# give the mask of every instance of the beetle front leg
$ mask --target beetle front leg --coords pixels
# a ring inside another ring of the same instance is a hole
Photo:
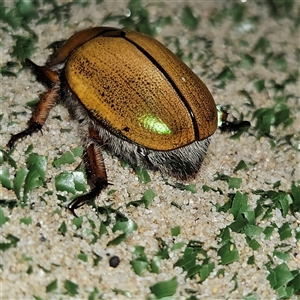
[[[97,197],[101,192],[104,189],[108,186],[107,176],[103,158],[101,150],[101,140],[97,133],[92,129],[89,130],[89,135],[94,141],[88,146],[86,151],[87,159],[87,169],[91,177],[94,187],[89,193],[82,195],[74,199],[68,206],[69,210],[76,216],[75,210],[90,201]]]
[[[14,146],[15,142],[22,138],[32,134],[33,133],[40,130],[45,123],[48,117],[51,110],[55,104],[58,98],[59,94],[59,87],[55,86],[49,90],[45,93],[35,109],[33,113],[31,118],[28,123],[28,128],[21,132],[12,136],[8,143],[8,147],[11,148]]]

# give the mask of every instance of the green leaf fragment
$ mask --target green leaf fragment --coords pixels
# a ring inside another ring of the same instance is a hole
[[[221,258],[221,263],[222,265],[226,265],[234,262],[239,260],[239,254],[237,249],[236,248],[235,244],[231,243],[233,242],[229,242],[224,245],[218,250],[218,254]]]
[[[221,82],[221,87],[223,87],[224,89],[227,80],[234,80],[236,77],[232,70],[229,67],[225,66],[221,72],[215,77],[215,81],[216,80]]]
[[[240,56],[241,60],[239,62],[239,66],[242,68],[248,69],[248,70],[252,68],[255,62],[255,59],[251,56],[248,54],[241,54]]]
[[[292,232],[288,222],[284,223],[279,229],[279,231],[280,239],[281,241],[291,237],[292,236]]]
[[[20,0],[16,1],[16,8],[18,12],[24,19],[24,21],[28,22],[34,19],[36,19],[38,18],[38,14],[37,9],[39,5],[38,4],[36,1],[28,0]]]
[[[151,189],[147,189],[149,190],[146,190],[141,199],[142,200],[133,201],[129,202],[126,206],[127,207],[131,205],[136,206],[140,206],[138,205],[144,204],[146,209],[147,208],[148,208],[152,202],[155,197],[157,196],[155,192]]]
[[[232,5],[231,15],[233,19],[234,22],[237,23],[241,22],[243,20],[246,9],[246,6],[243,4],[238,3],[234,3],[233,7]]]
[[[129,291],[118,289],[114,288],[116,289],[113,289],[113,293],[114,291],[118,296],[118,294],[121,295],[125,296],[125,297],[130,299],[131,297],[132,299],[132,295]]]
[[[181,17],[182,24],[188,29],[190,30],[194,30],[197,29],[199,22],[199,18],[196,18],[193,13],[191,8],[189,6],[185,6],[183,9]]]
[[[161,299],[161,298],[173,296],[176,292],[178,284],[177,282],[177,278],[175,277],[173,277],[173,278],[167,281],[162,281],[155,284],[151,286],[150,287],[151,292],[155,295],[157,299]]]
[[[27,200],[27,196],[29,192],[33,189],[44,185],[46,169],[47,165],[47,158],[44,156],[39,155],[34,153],[31,153],[27,160],[27,167],[29,171],[28,172],[25,180],[24,189],[24,200]]]
[[[8,168],[3,168],[5,169],[0,169],[0,181],[3,187],[7,188],[8,189],[12,189],[13,187],[13,185],[10,179],[10,175],[9,170]]]
[[[240,188],[242,181],[242,179],[240,178],[230,177],[228,181],[228,185],[230,189],[239,188]]]
[[[136,173],[140,181],[140,182],[145,184],[151,182],[151,179],[148,172],[146,168],[142,167],[136,167],[135,170]]]
[[[271,239],[270,238],[274,230],[274,227],[268,226],[268,228],[267,226],[263,232],[265,235],[265,240]]]
[[[9,165],[15,169],[17,169],[17,165],[15,160],[14,160],[10,154],[2,149],[1,149],[0,153],[1,152],[3,156],[3,160],[8,162]]]
[[[78,294],[78,285],[69,280],[65,280],[64,286],[67,291],[67,294],[71,296],[74,296]]]
[[[269,48],[270,44],[270,42],[264,37],[260,37],[254,46],[253,51],[253,52],[257,52],[266,53],[267,48]]]
[[[63,221],[60,226],[58,230],[62,235],[65,235],[67,231],[67,227],[65,221]]]
[[[4,224],[10,220],[7,216],[6,218],[3,210],[1,206],[0,207],[0,227]]]
[[[12,247],[16,247],[18,242],[19,242],[20,239],[16,237],[11,234],[8,234],[5,238],[11,242],[6,242],[0,243],[0,250],[5,251]]]
[[[253,255],[249,257],[247,261],[247,264],[250,265],[254,265],[255,263],[255,256]]]
[[[75,158],[76,157],[82,157],[83,153],[83,147],[81,146],[79,146],[75,148],[72,150],[72,152]]]
[[[290,255],[287,253],[281,251],[275,250],[273,251],[273,255],[283,260],[284,261],[288,261],[290,259]]]
[[[265,80],[261,79],[259,80],[258,80],[254,82],[254,86],[258,93],[259,91],[259,93],[264,90],[265,86]]]
[[[117,245],[124,241],[127,237],[130,234],[138,228],[136,223],[130,219],[128,219],[124,221],[122,220],[118,220],[112,229],[114,233],[115,232],[119,230],[123,232],[122,234],[121,234],[117,237],[109,242],[108,245]]]
[[[66,191],[70,193],[75,194],[77,190],[78,191],[86,192],[86,181],[84,173],[82,172],[77,171],[71,172],[64,171],[55,177],[55,181],[56,189],[59,191]]]
[[[59,168],[61,165],[66,164],[71,164],[75,162],[75,159],[72,152],[68,151],[66,152],[62,155],[59,158],[55,159],[53,163],[56,168]]]
[[[116,232],[118,230],[122,231],[126,234],[129,234],[136,230],[137,230],[137,225],[133,220],[129,219],[125,220],[127,221],[117,221],[115,225],[113,227],[113,232]]]
[[[32,36],[28,37],[25,36],[13,35],[13,37],[16,42],[16,43],[13,48],[12,55],[13,56],[22,61],[29,57],[33,54],[36,49],[36,44],[37,40],[36,38]]]
[[[180,226],[176,226],[176,227],[171,228],[171,232],[172,236],[178,236],[180,234],[181,230]]]
[[[171,248],[171,251],[177,250],[182,248],[185,244],[184,242],[177,242],[179,243],[175,243]]]
[[[249,246],[250,247],[255,251],[256,251],[261,248],[261,245],[254,239],[252,239],[248,237],[246,237],[246,241]]]
[[[293,275],[289,269],[286,263],[281,263],[283,264],[279,265],[273,269],[269,268],[268,269],[270,273],[267,278],[270,283],[270,284],[273,289],[277,289],[285,285],[290,281],[294,279],[294,277]]]
[[[292,182],[291,188],[292,202],[291,208],[293,213],[298,212],[300,212],[300,188],[299,184],[298,187],[295,182]]]
[[[73,224],[74,226],[75,224],[76,229],[78,229],[82,227],[83,217],[82,216],[74,218],[72,222]]]
[[[15,193],[18,199],[20,199],[21,196],[20,195],[22,186],[25,181],[25,179],[29,171],[27,168],[23,167],[21,167],[17,172],[17,173],[13,182],[14,190]]]
[[[57,190],[60,191],[67,191],[67,192],[75,194],[76,191],[75,188],[74,178],[72,173],[64,171],[55,177],[55,185]]]
[[[244,232],[248,237],[252,237],[259,236],[263,231],[264,230],[260,227],[255,225],[249,225],[243,230],[243,234]]]
[[[105,224],[101,221],[101,222],[99,230],[99,235],[100,237],[107,232],[107,228]]]
[[[221,231],[218,237],[220,238],[222,243],[226,243],[230,241],[231,240],[230,231],[228,227],[224,227],[226,228],[221,229]]]
[[[131,264],[133,268],[135,273],[140,276],[141,276],[144,270],[147,270],[149,265],[148,262],[143,261],[139,260],[133,260],[135,261],[131,261]]]
[[[96,300],[100,298],[99,296],[100,292],[99,292],[98,288],[94,287],[93,291],[91,292],[90,293],[88,297],[88,300]]]
[[[30,217],[25,217],[20,219],[20,223],[22,223],[26,225],[28,225],[32,224],[32,218]]]
[[[248,221],[245,219],[240,219],[238,220],[237,220],[231,223],[228,227],[234,232],[240,232],[248,225]]]
[[[87,262],[88,258],[87,254],[86,254],[82,252],[79,254],[77,255],[79,256],[77,256],[79,260],[81,260],[85,262]]]
[[[247,165],[244,160],[241,160],[238,164],[234,170],[234,173],[240,170],[242,170],[247,169]]]
[[[57,283],[57,279],[55,279],[46,286],[46,293],[49,293],[56,290],[58,287]]]
[[[300,272],[299,270],[296,270],[292,271],[292,273],[294,277],[295,278],[291,281],[290,281],[288,285],[292,287],[294,291],[295,295],[297,292],[299,295],[300,287]]]
[[[230,213],[232,213],[235,219],[243,219],[244,217],[243,213],[250,210],[250,208],[248,205],[248,199],[247,195],[245,195],[239,192],[237,192],[234,197],[230,211]]]

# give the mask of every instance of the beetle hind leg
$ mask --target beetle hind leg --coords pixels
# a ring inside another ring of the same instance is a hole
[[[35,109],[30,120],[29,121],[27,129],[19,133],[12,136],[8,143],[8,148],[12,148],[17,141],[33,133],[42,129],[42,127],[46,121],[51,110],[55,104],[58,98],[59,94],[59,88],[56,86],[49,90],[45,93]]]
[[[103,189],[105,189],[108,185],[107,176],[101,149],[102,142],[96,131],[89,129],[89,135],[92,139],[92,141],[89,145],[86,150],[86,159],[87,169],[94,185],[94,188],[91,189],[91,191],[74,199],[68,206],[69,210],[76,216],[75,210],[80,207],[86,203],[91,201],[99,195]]]

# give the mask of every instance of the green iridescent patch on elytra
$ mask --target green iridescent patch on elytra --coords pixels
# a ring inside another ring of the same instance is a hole
[[[154,132],[160,134],[168,135],[172,133],[171,129],[167,126],[167,124],[163,122],[160,118],[150,114],[145,114],[137,119],[141,122],[142,126],[149,130]]]

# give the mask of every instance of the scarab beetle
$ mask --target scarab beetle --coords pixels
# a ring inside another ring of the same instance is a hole
[[[87,126],[89,137],[85,144],[87,169],[94,185],[90,192],[77,198],[70,203],[69,208],[72,212],[86,202],[96,197],[108,184],[106,172],[101,152],[103,148],[134,166],[141,166],[166,173],[183,180],[193,176],[198,172],[201,166],[212,136],[217,127],[217,112],[215,103],[211,94],[204,83],[174,54],[155,39],[144,34],[133,31],[107,27],[95,27],[76,33],[67,40],[45,66],[39,66],[27,60],[38,77],[49,85],[48,91],[44,94],[29,121],[27,129],[11,137],[8,145],[12,148],[17,140],[41,129],[55,103],[60,99],[69,107],[76,119]]]

